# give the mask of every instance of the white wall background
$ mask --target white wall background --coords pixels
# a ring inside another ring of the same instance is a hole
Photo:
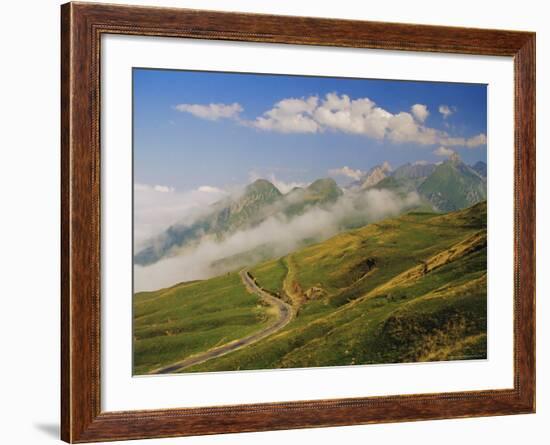
[[[0,89],[0,326],[0,407],[1,417],[0,442],[8,444],[40,444],[57,441],[59,420],[59,82],[59,0],[28,0],[23,2],[7,2],[2,6]],[[550,118],[550,89],[546,81],[550,76],[550,32],[545,2],[535,0],[487,2],[465,0],[458,2],[390,0],[383,2],[280,0],[255,1],[251,0],[117,0],[125,3],[240,11],[446,25],[529,30],[537,32],[538,122],[538,293],[538,367],[537,414],[495,418],[452,420],[202,437],[196,438],[137,441],[149,444],[210,444],[351,443],[397,443],[402,440],[410,444],[456,444],[490,442],[502,445],[523,442],[534,444],[547,443],[550,415],[550,324],[544,322],[545,313],[550,317],[550,278],[544,273],[550,263],[550,236],[543,223],[549,218],[550,202],[543,192],[550,189],[550,175],[544,175],[544,167],[550,160],[548,153],[550,134],[546,123]]]

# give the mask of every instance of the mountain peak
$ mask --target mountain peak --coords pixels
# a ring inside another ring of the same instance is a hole
[[[419,193],[424,196],[440,211],[444,212],[458,210],[472,205],[478,202],[486,199],[486,180],[470,167],[463,163],[458,156],[453,156],[448,160],[437,166],[432,173],[418,188]]]
[[[267,194],[271,195],[282,196],[281,192],[269,181],[264,179],[257,179],[252,183],[248,185],[245,189],[245,195],[253,194],[256,193]]]
[[[408,180],[418,180],[422,178],[428,177],[435,169],[437,165],[424,161],[419,161],[412,163],[408,163],[397,168],[392,174],[393,177],[399,180],[405,179]]]
[[[330,178],[322,178],[318,179],[312,183],[305,189],[305,193],[309,196],[309,199],[319,200],[323,202],[327,202],[335,200],[344,193],[342,191],[338,186],[334,179]]]
[[[362,183],[362,188],[366,188],[371,187],[375,185],[388,176],[391,172],[392,168],[388,161],[385,161],[380,165],[375,166],[369,170],[367,174]]]
[[[459,154],[455,152],[452,152],[449,157],[449,161],[453,162],[454,163],[458,163],[462,162],[461,158]]]
[[[307,188],[307,189],[312,190],[322,190],[322,189],[338,187],[337,184],[334,179],[330,178],[322,178],[316,180],[310,184]]]

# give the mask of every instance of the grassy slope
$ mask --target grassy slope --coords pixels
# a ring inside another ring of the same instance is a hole
[[[285,263],[281,258],[273,260],[261,264],[249,270],[255,276],[263,288],[275,294],[280,294],[282,290],[282,285],[288,271]]]
[[[246,291],[237,273],[233,273],[207,280],[181,284],[174,287],[153,292],[142,292],[134,295],[134,374],[143,374],[180,360],[190,355],[247,335],[267,325],[274,316],[269,309],[263,306],[257,296]]]
[[[437,167],[433,174],[428,177],[418,188],[419,193],[428,198],[436,207],[442,211],[450,211],[466,207],[485,198],[486,196],[486,183],[474,171],[463,164],[459,165],[447,161]]]
[[[242,350],[197,366],[189,370],[226,370],[378,363],[465,358],[483,358],[486,354],[486,204],[482,203],[469,209],[445,215],[414,213],[341,234],[325,242],[302,249],[291,256],[297,279],[302,289],[320,288],[325,292],[323,298],[306,301],[299,309],[297,318],[278,334]],[[279,291],[283,286],[285,262],[278,260],[262,264],[253,270],[260,284]],[[375,266],[368,269],[366,259],[374,260]]]

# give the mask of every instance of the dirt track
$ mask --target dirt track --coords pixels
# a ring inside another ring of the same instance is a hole
[[[258,286],[248,274],[245,268],[238,273],[245,286],[250,292],[257,294],[264,301],[277,310],[278,315],[276,320],[269,326],[259,331],[242,338],[189,357],[181,361],[153,371],[149,374],[167,374],[180,372],[184,369],[224,355],[254,343],[267,337],[280,330],[290,322],[294,315],[292,307],[280,299],[273,296]]]

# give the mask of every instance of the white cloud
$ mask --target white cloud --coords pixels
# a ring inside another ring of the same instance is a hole
[[[142,246],[145,242],[161,232],[176,222],[183,221],[190,221],[206,212],[209,205],[228,195],[224,190],[209,186],[203,186],[197,189],[186,191],[178,191],[172,187],[135,183],[134,188],[134,242],[136,249]]]
[[[139,183],[135,183],[133,188],[137,191],[151,191],[163,193],[170,193],[175,191],[175,188],[173,187],[168,186],[164,185],[151,185]]]
[[[481,134],[477,135],[466,140],[466,144],[465,145],[470,148],[473,148],[478,146],[487,144],[487,138],[485,134],[481,133]]]
[[[351,99],[346,95],[339,96],[335,93],[329,93],[313,113],[314,119],[324,128],[332,130],[341,131],[346,133],[363,135],[377,139],[384,139],[391,114],[376,105],[373,101],[368,98]]]
[[[286,133],[315,133],[320,130],[320,126],[312,119],[312,113],[317,105],[318,99],[315,95],[305,99],[301,99],[291,98],[282,100],[276,103],[273,108],[267,111],[261,116],[257,117],[256,120],[245,123],[262,130],[275,131]]]
[[[138,183],[134,183],[134,190],[136,191],[151,190],[152,188],[152,186],[144,184]]]
[[[460,146],[469,148],[473,148],[487,144],[487,139],[485,134],[481,133],[477,135],[469,138],[457,137],[442,137],[439,141],[440,144],[451,146]]]
[[[438,156],[447,157],[448,157],[455,153],[455,151],[446,147],[442,146],[441,146],[435,150],[434,151],[433,153]]]
[[[161,185],[154,185],[153,188],[155,191],[163,193],[169,193],[174,192],[175,189],[172,187]]]
[[[443,105],[440,105],[438,111],[442,114],[444,119],[445,119],[452,115],[456,111],[456,107],[450,107],[447,105],[442,104]]]
[[[427,106],[422,104],[416,104],[411,107],[411,111],[413,115],[418,122],[423,123],[426,119],[428,117],[429,113]]]
[[[432,145],[439,144],[472,147],[483,145],[484,134],[473,138],[451,137],[447,132],[425,126],[424,122],[429,114],[427,106],[422,104],[416,104],[412,106],[410,112],[403,111],[394,114],[376,105],[376,103],[367,97],[352,99],[346,94],[329,93],[322,100],[316,96],[304,98],[290,98],[279,101],[269,110],[262,115],[251,121],[239,121],[243,124],[263,130],[285,133],[317,133],[329,130],[361,135],[379,140],[386,139],[398,143],[414,143],[422,145]],[[446,111],[452,113],[454,109],[444,106]]]
[[[328,172],[330,176],[345,176],[351,178],[355,180],[359,180],[364,174],[365,173],[358,169],[353,169],[347,166],[341,167],[343,168],[330,169]]]
[[[387,133],[389,139],[395,142],[412,142],[424,145],[429,145],[436,144],[443,133],[432,128],[422,126],[415,121],[410,113],[402,112],[392,116],[392,117],[389,121]]]
[[[486,136],[482,134],[469,138],[450,136],[447,132],[423,125],[430,113],[427,106],[422,104],[414,104],[409,111],[392,113],[376,105],[376,103],[367,97],[352,99],[346,94],[328,93],[322,100],[317,96],[298,98],[286,98],[279,101],[269,110],[252,120],[244,120],[239,116],[243,109],[239,103],[228,104],[214,103],[206,105],[194,104],[179,104],[174,107],[177,111],[189,113],[197,117],[209,120],[232,119],[243,125],[265,131],[308,134],[319,133],[327,130],[360,135],[379,140],[386,139],[396,143],[414,143],[422,145],[431,145],[462,146],[472,148],[486,144]],[[446,118],[456,111],[455,107],[440,104],[439,111]]]
[[[223,190],[217,187],[216,187],[205,185],[206,186],[202,186],[198,187],[197,191],[205,193],[209,193],[226,194],[226,191]]]
[[[163,259],[151,265],[134,267],[134,284],[136,291],[151,290],[169,286],[179,282],[207,278],[224,273],[211,266],[214,261],[251,251],[267,244],[273,246],[275,257],[285,255],[300,246],[305,238],[323,240],[339,232],[344,221],[349,218],[356,219],[361,218],[371,222],[401,213],[405,209],[414,207],[421,202],[417,192],[402,196],[387,190],[370,190],[359,195],[347,194],[342,196],[329,208],[313,207],[305,213],[290,219],[281,214],[271,216],[258,225],[232,234],[220,241],[211,237],[205,237],[195,246],[182,248],[173,252],[174,255]]]
[[[189,113],[199,118],[215,121],[222,118],[229,119],[238,119],[239,115],[243,110],[242,106],[238,103],[229,104],[217,103],[212,103],[207,105],[195,104],[179,104],[173,107],[178,111],[188,113]]]
[[[289,192],[293,189],[297,187],[305,187],[309,184],[306,183],[294,181],[289,181],[289,182],[281,180],[275,177],[275,175],[271,175],[269,179],[272,184],[282,193],[285,194]]]

